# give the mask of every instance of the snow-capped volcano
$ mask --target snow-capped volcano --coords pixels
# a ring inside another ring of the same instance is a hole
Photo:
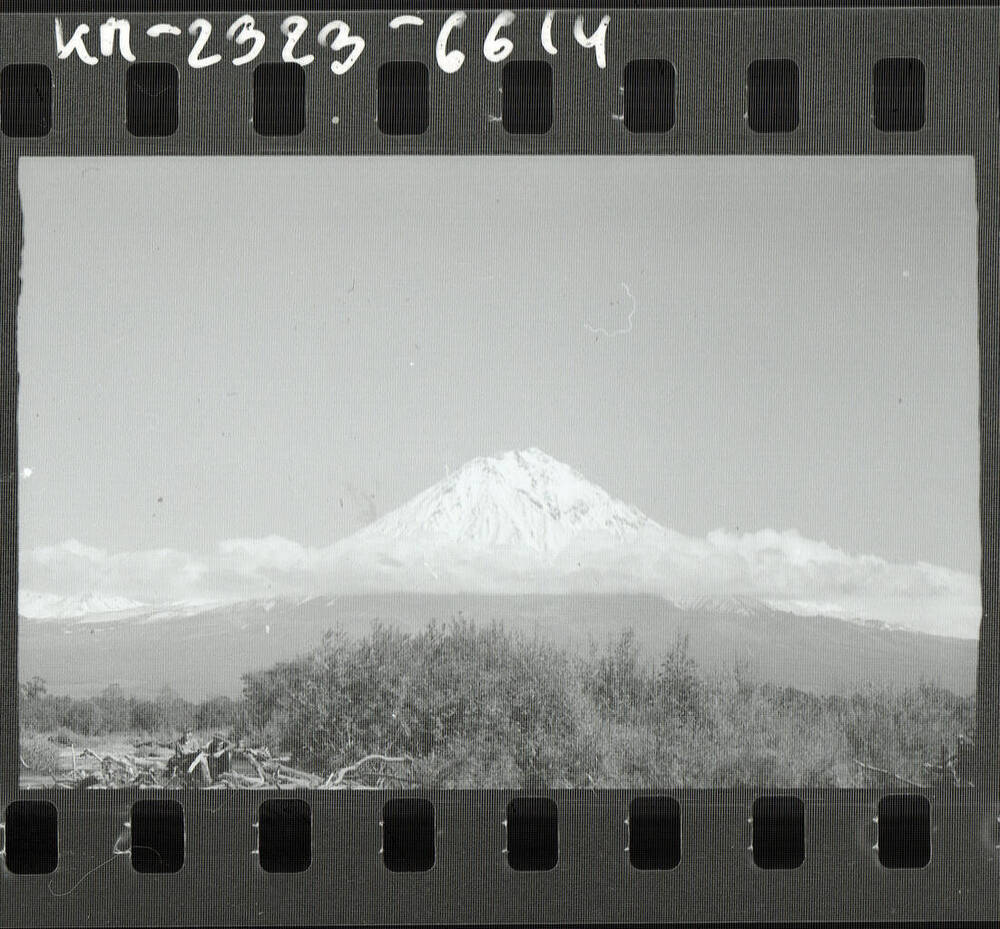
[[[468,553],[509,550],[544,558],[555,557],[572,546],[584,543],[590,548],[614,547],[661,528],[638,509],[615,499],[571,468],[534,447],[493,457],[478,457],[352,536],[351,544],[391,540],[434,548],[459,545]]]
[[[734,533],[720,528],[698,538],[664,527],[535,447],[474,459],[351,536],[317,549],[278,536],[222,540],[214,553],[198,554],[162,550],[116,554],[71,541],[22,555],[21,616],[38,619],[91,617],[92,622],[128,617],[142,611],[159,618],[194,615],[213,604],[266,599],[395,593],[461,595],[643,594],[667,599],[689,612],[760,617],[772,611],[861,622],[874,620],[941,635],[977,637],[982,616],[979,577],[927,563],[900,564],[872,555],[853,555],[826,542],[805,537],[794,529]],[[69,598],[42,592],[54,566],[71,565],[71,576],[90,578],[83,590],[102,591]],[[105,578],[128,578],[127,588],[104,587]],[[139,595],[145,604],[117,594]]]

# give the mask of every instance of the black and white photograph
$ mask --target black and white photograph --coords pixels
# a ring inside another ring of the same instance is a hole
[[[19,158],[17,174],[24,228],[17,313],[20,786],[28,788],[659,788],[931,786],[957,779],[974,729],[981,563],[976,177],[972,157],[507,156]]]

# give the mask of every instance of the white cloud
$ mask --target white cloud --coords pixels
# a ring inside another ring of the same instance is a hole
[[[385,538],[359,548],[345,541],[326,548],[311,548],[278,536],[222,540],[214,552],[199,556],[168,548],[117,554],[73,540],[35,549],[22,555],[22,584],[34,590],[65,595],[94,594],[126,597],[152,603],[196,599],[231,600],[257,597],[296,596],[373,588],[378,589],[527,591],[548,590],[579,591],[644,590],[670,596],[749,594],[795,612],[884,621],[920,631],[976,638],[981,614],[979,578],[929,563],[894,564],[873,555],[853,555],[792,530],[765,530],[739,534],[716,529],[704,538],[689,538],[671,530],[643,534],[638,542],[611,551],[569,550],[543,569],[529,557],[506,553],[471,557],[454,547],[433,552]]]
[[[780,532],[769,530],[740,534],[717,530],[702,540],[684,540],[665,545],[658,569],[667,587],[673,584],[685,587],[692,593],[749,595],[787,606],[794,611],[864,619],[876,619],[931,633],[977,637],[981,615],[980,582],[972,575],[928,563],[894,564],[874,555],[851,555],[824,542],[804,538],[795,530]]]
[[[234,569],[254,573],[258,571],[275,572],[289,572],[305,570],[316,564],[320,552],[315,549],[309,549],[296,542],[275,535],[271,535],[260,539],[242,538],[223,540],[217,545],[220,558]]]

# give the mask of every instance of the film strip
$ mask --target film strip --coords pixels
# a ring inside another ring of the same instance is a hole
[[[1000,134],[1000,14],[986,8],[913,9],[574,9],[0,14],[0,168],[2,172],[3,570],[0,913],[9,924],[302,924],[995,919],[1000,849],[997,687],[997,139]]]

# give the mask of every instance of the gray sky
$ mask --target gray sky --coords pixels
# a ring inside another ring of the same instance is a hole
[[[19,171],[26,227],[18,326],[20,467],[20,533],[24,549],[72,538],[115,551],[168,547],[202,551],[225,537],[275,535],[324,546],[404,501],[471,457],[534,444],[670,528],[698,536],[719,527],[740,531],[793,528],[838,547],[906,562],[923,560],[979,575],[975,172],[970,158],[502,158],[317,158],[22,158]]]

